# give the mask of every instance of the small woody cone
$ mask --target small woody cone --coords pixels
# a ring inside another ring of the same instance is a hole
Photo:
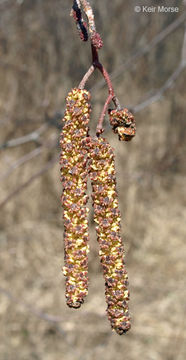
[[[114,132],[114,133],[118,134],[120,142],[121,141],[129,141],[135,136],[136,132],[135,120],[133,115],[129,112],[127,108],[122,109],[118,110],[116,109],[107,111],[109,112],[110,123]]]

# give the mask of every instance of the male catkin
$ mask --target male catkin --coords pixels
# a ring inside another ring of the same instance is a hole
[[[114,159],[114,155],[113,150],[107,141],[102,137],[91,139],[89,144],[90,148],[89,170],[93,191],[94,220],[97,224],[96,228],[98,241],[100,246],[100,250],[99,252],[105,280],[105,292],[107,304],[107,311],[108,317],[111,323],[111,327],[119,334],[123,334],[130,329],[130,318],[128,308],[129,292],[127,288],[128,284],[128,277],[124,262],[124,252],[120,232],[120,221],[121,221],[117,194],[116,189],[116,183]]]
[[[86,165],[87,163],[87,151],[83,145],[83,141],[88,135],[88,126],[91,108],[89,103],[90,95],[88,91],[76,88],[68,93],[66,100],[66,110],[63,120],[65,124],[62,130],[60,143],[61,149],[60,163],[61,167],[61,179],[63,186],[63,191],[61,199],[64,210],[64,221],[65,265],[63,268],[63,272],[66,277],[66,299],[68,306],[76,308],[80,307],[84,299],[88,292],[88,253],[89,249],[88,240],[88,209],[86,205],[88,198],[86,194],[87,184],[87,177],[88,173]]]

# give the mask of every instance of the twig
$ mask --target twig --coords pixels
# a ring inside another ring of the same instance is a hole
[[[161,99],[164,93],[170,88],[174,85],[174,83],[179,76],[186,67],[186,59],[184,58],[185,54],[186,39],[186,35],[185,34],[184,39],[183,48],[181,62],[180,60],[180,64],[170,77],[167,80],[163,86],[153,95],[148,98],[144,101],[133,107],[130,107],[134,113],[138,112],[142,110],[153,103]]]
[[[103,133],[104,129],[103,128],[103,123],[104,119],[108,106],[110,103],[113,97],[112,94],[109,94],[104,105],[102,112],[98,121],[98,123],[96,129],[96,135],[98,136]]]
[[[153,103],[161,99],[165,91],[169,89],[173,85],[175,81],[183,70],[185,69],[186,65],[186,64],[182,64],[184,65],[180,65],[168,79],[165,83],[155,94],[144,101],[145,102],[140,103],[132,108],[132,110],[134,113],[138,112],[142,110]]]
[[[128,60],[123,63],[114,71],[109,75],[112,80],[116,78],[122,73],[130,68],[135,64],[136,60],[148,53],[157,45],[163,41],[167,36],[173,32],[185,22],[186,18],[186,12],[183,13],[183,14],[179,16],[176,20],[169,25],[162,31],[158,34],[145,46],[141,49],[136,51]],[[105,82],[102,80],[95,85],[91,88],[91,91],[96,91],[101,88],[105,85]]]
[[[99,119],[98,122],[96,130],[96,134],[98,135],[102,133],[103,133],[104,129],[103,128],[103,123],[107,108],[111,101],[113,100],[114,104],[117,107],[115,108],[120,108],[120,104],[114,92],[113,86],[109,75],[105,68],[104,67],[100,62],[99,60],[98,51],[96,47],[92,44],[92,60],[94,67],[98,69],[101,73],[104,78],[107,85],[108,91],[109,94],[105,103]]]
[[[91,76],[95,69],[94,65],[91,65],[87,72],[85,74],[80,83],[78,87],[80,89],[84,89],[85,85],[89,78]]]
[[[49,322],[55,323],[59,323],[63,321],[63,320],[61,317],[48,314],[44,312],[39,310],[19,299],[14,296],[7,290],[1,287],[0,288],[0,292],[6,296],[9,300],[21,305],[22,306],[27,310],[38,317]]]
[[[185,66],[186,62],[186,23],[185,25],[185,29],[183,42],[182,53],[181,58],[181,62],[182,66]]]
[[[92,55],[92,65],[84,76],[79,85],[79,88],[82,89],[84,88],[86,83],[93,72],[96,68],[100,71],[107,85],[109,94],[107,98],[97,124],[96,133],[99,136],[104,131],[103,127],[103,123],[104,119],[107,109],[108,106],[112,100],[116,108],[120,108],[120,104],[114,92],[113,86],[108,73],[104,67],[100,62],[99,59],[98,50],[96,46],[95,47],[93,43],[91,43]]]
[[[38,129],[28,134],[15,139],[12,139],[0,145],[0,150],[7,148],[9,148],[19,146],[29,142],[38,142],[40,135],[45,132],[49,125],[50,124],[45,123]]]
[[[18,159],[18,160],[11,164],[7,171],[3,173],[0,177],[0,181],[1,181],[9,176],[13,171],[21,166],[26,163],[38,156],[44,151],[44,149],[48,148],[50,149],[55,147],[57,143],[57,137],[54,142],[44,144],[30,152],[23,156]]]
[[[103,122],[106,112],[108,106],[112,99],[115,105],[115,106],[119,106],[119,100],[117,99],[108,73],[104,67],[99,61],[98,50],[102,47],[103,43],[100,34],[96,32],[96,28],[94,20],[94,16],[92,8],[87,0],[74,0],[73,6],[73,10],[72,14],[75,20],[78,24],[80,28],[82,35],[82,39],[85,40],[83,35],[84,29],[83,31],[83,26],[84,22],[82,18],[81,11],[81,5],[87,17],[89,26],[89,31],[91,35],[92,62],[92,64],[89,69],[84,76],[80,83],[78,87],[82,90],[84,88],[86,83],[96,68],[100,71],[107,85],[109,94],[106,101],[103,109],[100,116],[96,130],[96,134],[99,135],[104,131],[103,126]]]
[[[22,165],[26,163],[39,155],[40,155],[44,148],[45,147],[41,146],[21,157],[16,161],[12,164],[10,165],[9,169],[0,176],[0,181],[1,181],[6,178],[16,169]]]
[[[38,178],[46,172],[57,162],[58,158],[59,157],[55,156],[51,159],[53,160],[48,161],[46,165],[40,170],[33,175],[26,181],[20,185],[5,198],[0,204],[0,208],[3,208],[12,198],[16,196],[25,188],[31,184],[34,180]]]

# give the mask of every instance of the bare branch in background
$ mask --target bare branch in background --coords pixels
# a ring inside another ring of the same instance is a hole
[[[31,305],[27,304],[23,301],[19,299],[14,296],[7,290],[1,287],[0,288],[0,292],[4,295],[11,301],[20,305],[33,314],[40,318],[49,322],[56,323],[62,322],[64,320],[58,316],[51,315],[43,312],[37,309]]]
[[[66,335],[67,331],[63,328],[59,324],[65,321],[65,318],[62,318],[59,316],[46,313],[21,300],[14,296],[11,292],[7,290],[2,287],[0,287],[0,293],[5,296],[13,303],[21,306],[28,312],[32,314],[38,318],[54,325],[57,331],[58,330],[62,335]],[[138,326],[135,331],[135,328],[134,330],[135,334],[139,335],[149,335],[150,337],[154,336],[155,337],[171,338],[175,339],[175,333],[164,335],[158,333],[160,332],[150,332],[149,334],[149,328],[148,328],[146,333],[146,331],[144,331],[144,327],[140,327]],[[84,311],[83,316],[95,316],[99,318],[99,319],[104,317],[104,315],[96,312],[94,311]],[[186,337],[183,333],[184,323],[180,326],[176,339],[181,340],[185,341]],[[72,346],[71,342],[70,345]]]
[[[183,41],[182,54],[181,61],[183,67],[186,63],[186,25],[185,25],[184,40]]]
[[[0,176],[0,181],[1,181],[9,176],[14,170],[31,160],[39,155],[40,155],[44,148],[45,147],[41,146],[21,157],[16,161],[10,165],[9,169]]]
[[[153,103],[161,99],[163,95],[168,89],[172,87],[179,76],[185,68],[186,67],[186,63],[181,63],[161,88],[157,90],[157,92],[153,95],[149,97],[144,101],[133,107],[134,106],[129,106],[130,110],[131,108],[133,112],[136,113],[151,105]]]
[[[117,67],[118,68],[109,75],[112,80],[116,78],[132,67],[135,64],[136,60],[148,53],[157,45],[162,42],[165,38],[181,26],[182,26],[186,19],[186,12],[185,12],[181,15],[174,21],[158,34],[145,46],[141,49],[135,52],[128,60]],[[105,84],[103,80],[100,80],[96,85],[91,88],[91,91],[96,91],[104,86]]]
[[[16,147],[24,144],[30,142],[36,142],[38,143],[40,137],[46,130],[49,126],[49,124],[45,123],[38,129],[28,134],[18,138],[14,139],[12,139],[1,145],[0,146],[0,150],[7,148]]]
[[[44,144],[30,152],[19,158],[18,160],[11,164],[7,171],[3,173],[0,177],[0,181],[1,181],[6,178],[15,170],[21,166],[25,164],[36,157],[40,155],[44,150],[49,149],[55,148],[57,145],[58,139],[56,136],[55,140],[50,143],[48,142]]]
[[[43,168],[30,177],[29,179],[17,187],[15,190],[8,194],[8,195],[0,204],[0,208],[3,208],[12,198],[16,196],[24,189],[28,186],[35,180],[45,173],[46,172],[57,162],[58,158],[56,155],[51,159],[53,160],[48,161]]]
[[[159,89],[156,92],[156,93],[151,96],[150,96],[144,101],[133,107],[132,108],[132,109],[134,113],[138,112],[142,110],[153,103],[161,99],[163,95],[168,89],[172,87],[179,76],[186,67],[186,24],[185,26],[185,31],[184,36],[182,49],[182,53],[181,57],[180,64],[173,73],[167,80],[163,86]]]

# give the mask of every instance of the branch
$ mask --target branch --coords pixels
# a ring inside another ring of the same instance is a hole
[[[40,155],[44,148],[43,146],[40,146],[27,154],[21,157],[16,161],[12,164],[10,166],[7,171],[3,173],[0,177],[0,181],[1,181],[9,176],[14,170],[31,160],[39,155]]]
[[[48,161],[44,167],[40,170],[34,174],[26,181],[20,185],[13,191],[0,203],[0,208],[3,208],[11,199],[19,194],[22,190],[28,186],[35,180],[45,173],[46,172],[57,162],[58,158],[59,157],[55,156],[51,159],[53,160]]]
[[[0,288],[0,292],[4,295],[11,301],[20,305],[26,309],[28,311],[40,318],[49,322],[56,323],[62,322],[64,320],[60,317],[56,316],[45,313],[39,310],[19,299],[14,296],[7,290],[1,287]]]
[[[44,133],[49,126],[49,124],[43,124],[40,128],[28,134],[18,138],[14,139],[12,139],[0,145],[0,150],[8,148],[15,147],[22,145],[29,142],[38,142],[39,139],[41,134]]]
[[[182,66],[184,66],[186,63],[186,24],[185,27],[184,37],[182,50],[181,61]]]
[[[118,66],[117,70],[113,71],[110,75],[110,77],[112,80],[116,78],[122,73],[129,69],[130,68],[135,64],[136,60],[148,53],[157,45],[163,41],[167,36],[173,32],[185,22],[186,18],[186,12],[185,12],[180,16],[176,19],[176,20],[166,27],[163,31],[158,34],[145,46],[141,49],[136,51],[127,61]],[[105,82],[102,80],[95,85],[91,88],[91,91],[97,90],[101,88],[105,85]]]
[[[78,87],[80,89],[84,89],[85,85],[89,78],[93,73],[95,69],[94,65],[91,65],[87,72],[85,74],[80,83]]]
[[[30,152],[23,156],[18,159],[18,160],[11,164],[7,171],[3,173],[0,177],[0,181],[1,181],[9,176],[13,171],[21,166],[26,163],[38,156],[44,151],[44,149],[48,148],[50,149],[55,147],[57,143],[57,137],[54,142],[53,140],[51,143],[48,142]]]
[[[168,79],[162,87],[153,95],[147,98],[144,102],[140,103],[132,108],[132,110],[134,113],[138,112],[142,110],[146,107],[157,101],[161,99],[163,95],[167,90],[173,86],[176,80],[182,72],[186,67],[186,24],[185,26],[184,38],[183,40],[182,53],[181,57],[180,64],[170,77]]]
[[[173,73],[168,79],[162,87],[153,95],[149,97],[143,102],[142,102],[135,106],[129,106],[130,109],[135,113],[136,113],[142,110],[153,103],[161,99],[163,95],[168,89],[172,87],[174,83],[179,76],[181,72],[185,69],[186,65],[186,61],[185,63],[181,63]]]
[[[98,121],[97,128],[96,127],[96,132],[97,136],[98,136],[103,133],[103,123],[104,119],[108,106],[110,103],[113,97],[112,94],[109,94],[104,105],[102,112]]]

